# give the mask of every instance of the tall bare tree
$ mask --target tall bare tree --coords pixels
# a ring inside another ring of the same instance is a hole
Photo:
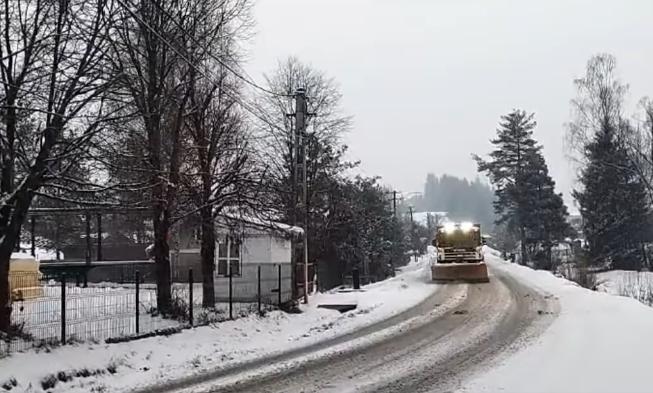
[[[238,102],[241,94],[236,74],[240,59],[240,40],[246,39],[251,32],[251,0],[228,0],[222,1],[140,0],[136,3],[120,0],[124,5],[123,19],[118,26],[114,47],[115,67],[122,75],[122,91],[127,94],[136,114],[131,125],[131,139],[142,141],[147,161],[136,169],[148,174],[149,202],[153,205],[154,245],[153,253],[156,265],[158,290],[158,308],[165,313],[170,303],[170,268],[168,239],[174,224],[188,215],[199,214],[202,220],[202,251],[205,305],[213,306],[213,275],[215,242],[213,216],[239,193],[234,184],[244,165],[246,144],[241,130],[243,125]]]
[[[182,133],[184,121],[183,117],[189,100],[190,90],[188,86],[192,65],[184,55],[184,49],[190,44],[183,32],[189,22],[190,2],[171,0],[139,0],[135,2],[121,0],[121,17],[115,26],[112,43],[112,58],[115,72],[121,76],[119,84],[135,113],[133,131],[142,133],[145,144],[144,149],[146,156],[142,168],[149,178],[149,196],[152,206],[152,217],[154,233],[154,258],[156,267],[157,303],[159,310],[164,313],[170,310],[171,303],[169,245],[170,230],[173,223],[173,215],[177,199],[184,140]]]
[[[105,64],[110,25],[116,9],[113,0],[6,0],[0,6],[0,75],[2,84],[0,122],[0,144],[2,160],[0,189],[0,330],[7,330],[10,324],[11,307],[8,283],[9,259],[34,196],[42,194],[43,185],[49,185],[51,189],[72,187],[93,190],[94,186],[85,179],[77,179],[70,170],[77,165],[79,157],[88,157],[90,144],[103,128],[104,119],[110,115],[104,102],[106,90],[112,82],[111,74],[107,73]]]
[[[294,113],[294,100],[292,96],[298,88],[305,88],[308,99],[308,112],[315,115],[310,118],[308,130],[307,147],[307,175],[309,187],[308,202],[310,206],[312,197],[318,190],[317,179],[321,174],[341,172],[342,157],[346,148],[341,142],[341,137],[351,129],[351,117],[342,113],[341,103],[342,97],[336,82],[317,69],[303,63],[295,57],[290,57],[280,62],[274,73],[266,77],[269,89],[286,95],[265,95],[259,102],[263,115],[256,119],[258,134],[259,151],[267,168],[267,173],[270,179],[276,179],[276,184],[269,185],[278,198],[275,204],[280,210],[280,216],[287,220],[291,217],[291,211],[293,204],[292,186],[290,182],[294,177],[294,123],[289,114]]]

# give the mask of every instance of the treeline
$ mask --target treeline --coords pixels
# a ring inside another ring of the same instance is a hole
[[[533,114],[518,109],[501,118],[496,138],[491,141],[495,148],[487,158],[475,157],[479,171],[487,174],[495,189],[494,211],[497,216],[496,245],[509,253],[517,248],[523,262],[531,262],[539,268],[553,268],[552,249],[555,245],[566,243],[568,250],[573,251],[576,264],[581,267],[593,266],[605,268],[638,269],[651,267],[651,245],[653,238],[651,207],[653,199],[653,101],[647,98],[640,99],[636,115],[630,117],[625,114],[624,99],[629,87],[618,78],[615,57],[603,53],[588,60],[585,76],[574,80],[578,94],[572,101],[572,119],[568,125],[567,136],[579,168],[578,187],[572,192],[582,217],[581,233],[575,233],[567,222],[568,213],[560,194],[555,192],[555,184],[550,176],[539,145],[532,134],[536,126]],[[581,239],[571,243],[569,237]]]
[[[0,330],[8,331],[12,309],[8,283],[9,261],[31,207],[89,207],[124,212],[128,209],[146,209],[147,226],[140,217],[125,220],[125,226],[137,225],[152,244],[156,271],[158,309],[165,314],[171,307],[170,235],[181,222],[189,219],[200,224],[204,307],[213,307],[215,219],[228,209],[261,218],[291,223],[293,209],[294,147],[294,91],[305,87],[310,113],[320,114],[310,120],[307,132],[307,182],[310,225],[308,229],[310,258],[319,263],[331,286],[355,266],[364,266],[382,276],[385,264],[404,247],[402,228],[394,221],[386,190],[370,178],[348,179],[345,171],[355,165],[344,160],[345,145],[340,142],[342,134],[351,130],[351,118],[341,112],[341,95],[333,79],[293,58],[281,62],[260,86],[243,71],[244,45],[254,31],[251,0],[212,1],[118,0],[39,2],[16,0],[1,3],[0,46],[0,159]]]
[[[478,177],[472,181],[447,174],[437,177],[434,173],[429,173],[426,178],[423,194],[415,197],[414,202],[417,211],[446,212],[448,218],[457,221],[473,221],[481,224],[485,231],[491,231],[494,225],[494,216],[492,208],[494,197],[492,188]]]

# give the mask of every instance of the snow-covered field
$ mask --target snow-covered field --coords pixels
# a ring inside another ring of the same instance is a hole
[[[185,331],[168,337],[157,337],[119,344],[82,344],[57,348],[51,351],[19,353],[0,360],[0,386],[13,378],[16,382],[18,391],[38,392],[43,390],[41,384],[48,376],[63,372],[67,375],[82,375],[66,382],[56,382],[52,392],[126,391],[136,387],[162,382],[236,364],[306,346],[347,333],[395,315],[419,303],[434,292],[438,286],[430,283],[429,257],[424,257],[420,261],[409,264],[395,278],[363,287],[362,291],[340,293],[336,291],[312,296],[308,306],[304,306],[301,314],[286,314],[275,310],[262,318],[254,316]],[[322,303],[344,303],[357,302],[357,309],[343,314],[339,312],[316,307]],[[95,370],[102,370],[100,375],[84,377],[84,369],[93,374]]]
[[[535,271],[529,268],[504,262],[495,256],[489,256],[492,268],[505,270],[518,279],[545,293],[551,294],[559,300],[561,308],[560,314],[544,334],[532,343],[467,384],[460,392],[561,392],[653,392],[653,382],[650,377],[650,359],[653,352],[653,308],[648,307],[634,299],[584,289],[571,282],[544,271]]]

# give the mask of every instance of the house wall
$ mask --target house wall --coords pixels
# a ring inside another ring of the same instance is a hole
[[[257,301],[258,291],[259,266],[260,266],[261,288],[261,296],[264,303],[278,304],[279,273],[281,273],[281,287],[282,303],[291,300],[292,293],[291,282],[291,256],[290,252],[291,248],[289,240],[267,233],[256,233],[245,236],[242,247],[242,255],[241,276],[232,278],[232,296],[235,301]],[[216,277],[215,282],[216,297],[218,301],[227,301],[229,297],[229,277]]]
[[[248,235],[243,241],[241,250],[242,254],[242,265],[252,263],[271,263],[270,236],[263,234],[256,234],[254,235]]]
[[[291,261],[291,242],[286,239],[282,239],[274,237],[270,237],[270,244],[271,256],[270,260],[274,263],[279,262]]]
[[[187,249],[183,250],[172,251],[170,256],[171,266],[171,277],[173,282],[188,282],[189,269],[193,268],[193,278],[195,282],[201,282],[203,278],[201,267],[201,258],[199,249]]]
[[[238,277],[232,277],[231,281],[232,289],[232,300],[238,302],[256,302],[258,297],[258,275],[260,266],[261,288],[261,302],[268,304],[278,304],[278,289],[281,285],[281,302],[284,303],[290,301],[292,296],[290,263],[278,264],[263,263],[261,264],[247,263],[242,265],[242,274]],[[227,302],[229,299],[229,277],[217,277],[215,280],[215,288],[216,300],[219,302]]]
[[[259,267],[260,265],[261,299],[263,303],[278,304],[279,272],[281,272],[281,300],[283,304],[292,298],[291,275],[291,241],[273,234],[258,231],[244,236],[241,252],[241,276],[231,278],[232,292],[232,299],[237,302],[256,302],[258,298]],[[188,269],[192,268],[195,282],[202,282],[200,249],[186,249],[171,252],[172,278],[174,282],[188,282]],[[225,302],[229,300],[229,277],[215,277],[215,287],[216,301]],[[227,234],[218,234],[219,239]]]

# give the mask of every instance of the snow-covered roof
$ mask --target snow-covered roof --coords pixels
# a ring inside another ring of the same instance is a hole
[[[22,252],[13,252],[11,255],[11,259],[34,259],[34,258],[30,253]]]
[[[255,217],[251,215],[243,214],[233,211],[229,212],[222,212],[218,217],[222,219],[222,222],[218,222],[218,225],[225,227],[231,227],[239,225],[243,225],[250,228],[261,230],[270,230],[292,235],[300,235],[304,233],[304,229],[300,227],[278,222],[263,218]]]

